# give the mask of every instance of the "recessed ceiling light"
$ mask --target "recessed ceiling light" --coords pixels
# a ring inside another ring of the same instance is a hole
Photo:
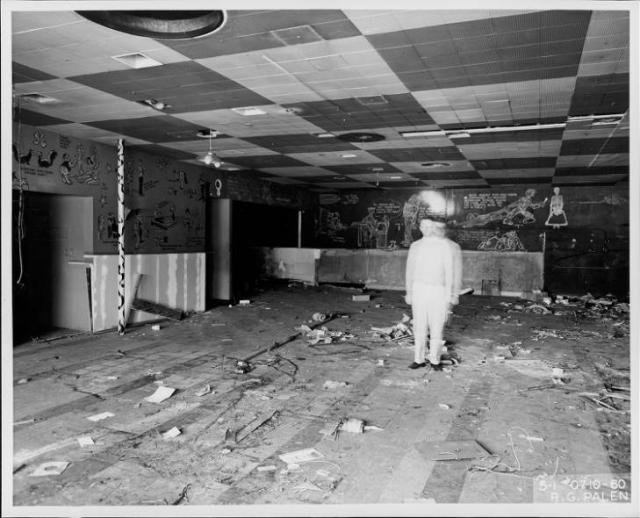
[[[335,135],[331,133],[316,133],[312,135],[318,138],[335,138]]]
[[[267,113],[256,107],[239,107],[237,108],[232,108],[231,110],[241,115],[245,116],[258,115],[263,115]]]
[[[134,53],[132,54],[128,54],[116,56],[112,56],[112,58],[123,63],[132,68],[137,69],[147,68],[151,67],[160,66],[164,64],[143,54],[139,53]]]
[[[147,100],[136,101],[140,104],[142,104],[150,107],[159,111],[163,111],[171,106],[167,104],[161,101],[160,101],[153,99],[145,99]]]
[[[358,156],[356,154],[348,153],[349,154],[345,154],[339,155],[343,158],[354,158]]]
[[[58,99],[41,94],[37,93],[31,93],[27,94],[23,94],[18,97],[26,101],[41,104],[52,104],[61,103],[62,101]]]
[[[464,131],[454,131],[456,132],[451,132],[447,134],[448,138],[470,138],[470,134],[468,132]]]
[[[417,137],[440,136],[445,136],[445,132],[442,130],[431,130],[427,131],[410,131],[400,132],[400,136],[407,138]]]
[[[389,179],[402,179],[402,176],[390,176]]]

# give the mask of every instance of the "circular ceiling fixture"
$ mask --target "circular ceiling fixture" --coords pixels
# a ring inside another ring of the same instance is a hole
[[[93,22],[127,34],[158,39],[192,39],[210,34],[218,30],[224,25],[226,18],[225,12],[221,10],[214,11],[75,11],[80,15]]]
[[[348,142],[357,143],[361,143],[375,142],[385,140],[385,137],[382,135],[374,133],[360,132],[353,132],[351,133],[347,133],[337,136],[338,139]]]

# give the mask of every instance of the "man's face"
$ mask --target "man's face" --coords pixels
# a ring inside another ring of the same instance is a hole
[[[426,219],[422,219],[419,224],[419,228],[421,232],[424,236],[429,235],[432,233],[433,227],[433,221]]]

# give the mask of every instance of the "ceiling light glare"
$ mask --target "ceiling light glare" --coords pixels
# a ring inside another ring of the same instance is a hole
[[[136,69],[140,69],[159,66],[164,64],[143,54],[139,53],[134,53],[130,54],[116,56],[112,56],[112,58],[132,68]]]
[[[231,110],[239,114],[244,116],[259,115],[264,115],[267,113],[266,112],[256,107],[240,107],[236,108],[232,108]]]
[[[405,138],[423,137],[436,136],[444,136],[447,134],[442,130],[431,130],[427,131],[408,131],[400,132],[400,135]]]

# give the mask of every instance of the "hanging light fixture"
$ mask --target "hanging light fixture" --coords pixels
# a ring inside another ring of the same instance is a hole
[[[220,168],[222,164],[221,160],[217,156],[212,149],[212,139],[214,134],[213,130],[209,129],[208,133],[209,139],[209,149],[207,153],[201,160],[207,165],[212,165],[216,168]]]

